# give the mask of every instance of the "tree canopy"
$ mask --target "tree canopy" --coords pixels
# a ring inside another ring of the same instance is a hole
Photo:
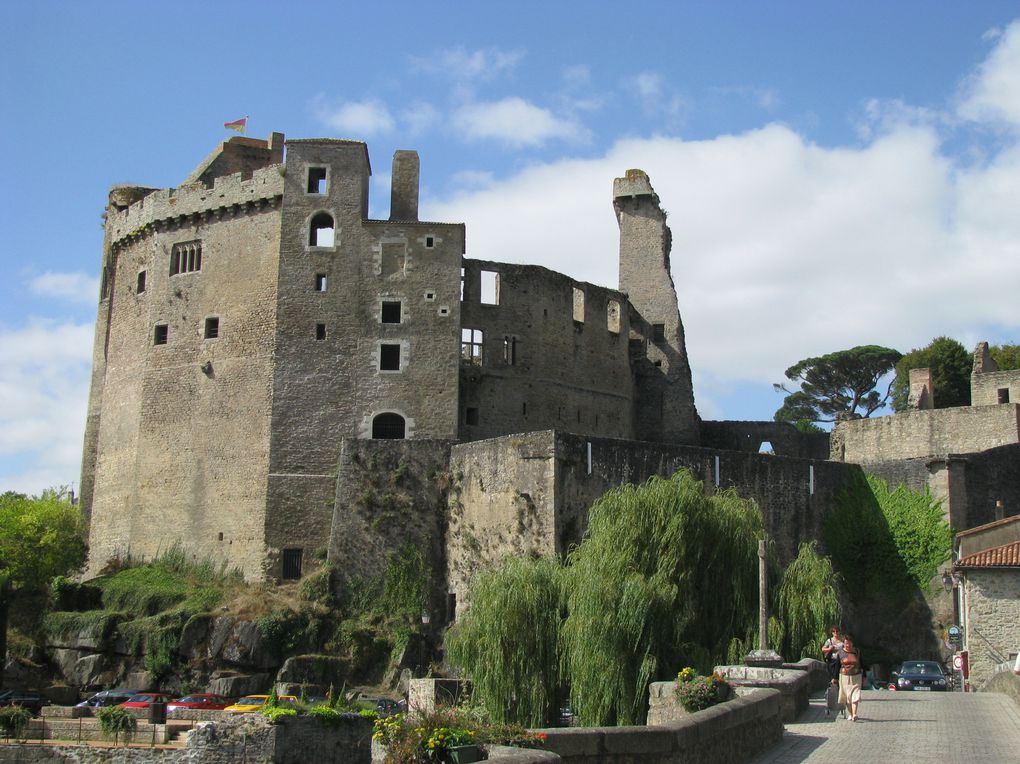
[[[787,379],[798,384],[800,389],[790,390],[783,384],[774,385],[775,390],[787,393],[783,405],[775,414],[775,420],[794,422],[805,420],[813,422],[833,422],[839,419],[867,417],[884,406],[890,392],[888,387],[883,395],[876,389],[882,377],[891,371],[902,356],[899,351],[881,346],[869,345],[856,347],[802,360],[785,371]]]
[[[56,490],[46,490],[39,497],[31,498],[19,493],[9,492],[0,495],[0,584],[14,591],[47,587],[53,577],[79,570],[85,559],[84,525],[80,510],[70,502],[64,492]]]
[[[893,382],[891,396],[893,409],[898,412],[908,409],[909,387],[909,373],[910,369],[927,368],[932,369],[934,408],[943,408],[970,405],[970,380],[973,363],[972,356],[958,340],[943,336],[934,338],[926,347],[914,349],[902,357],[896,365],[896,376]]]
[[[991,345],[989,351],[991,356],[998,366],[1001,371],[1013,370],[1020,369],[1020,345],[1013,344]]]

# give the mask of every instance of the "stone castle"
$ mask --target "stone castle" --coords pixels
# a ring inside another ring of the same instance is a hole
[[[838,427],[830,460],[829,434],[807,434],[775,422],[706,422],[697,415],[677,298],[670,271],[670,230],[647,174],[634,169],[614,181],[613,203],[621,234],[618,290],[581,282],[536,265],[516,265],[466,258],[465,226],[418,220],[419,159],[414,151],[394,154],[389,220],[368,218],[369,156],[364,142],[329,139],[289,140],[274,132],[266,141],[237,136],[224,142],[175,190],[116,185],[109,194],[81,490],[90,529],[90,575],[116,557],[150,558],[178,542],[192,555],[238,568],[250,579],[297,579],[327,559],[351,571],[376,572],[394,550],[409,544],[426,551],[438,574],[430,606],[452,616],[474,568],[507,554],[562,553],[581,538],[591,502],[609,488],[688,467],[711,489],[734,487],[757,501],[783,558],[791,557],[798,542],[819,537],[821,517],[859,462],[880,462],[889,436],[865,431],[880,419]],[[1016,477],[980,490],[1020,496]],[[1005,403],[999,416],[1016,422],[1017,404]],[[766,441],[775,455],[758,453]]]

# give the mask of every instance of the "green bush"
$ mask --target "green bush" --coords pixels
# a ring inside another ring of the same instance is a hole
[[[133,733],[137,727],[137,719],[127,710],[119,706],[109,706],[98,709],[97,715],[102,732],[108,736],[113,736],[115,740],[119,735]]]
[[[268,719],[271,723],[276,724],[285,718],[290,717],[296,717],[298,712],[295,708],[287,707],[271,706],[267,705],[260,709],[260,713]]]
[[[0,709],[0,731],[2,731],[5,737],[10,738],[20,739],[32,716],[31,712],[26,708],[19,706],[7,706]]]

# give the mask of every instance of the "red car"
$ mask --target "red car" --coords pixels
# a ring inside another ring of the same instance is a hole
[[[196,693],[179,698],[170,702],[167,707],[168,713],[177,709],[210,710],[221,710],[232,704],[232,700],[226,697],[216,694],[200,693]]]
[[[148,709],[152,703],[168,703],[173,699],[168,695],[157,693],[141,693],[133,696],[127,701],[120,704],[121,707],[131,709]]]

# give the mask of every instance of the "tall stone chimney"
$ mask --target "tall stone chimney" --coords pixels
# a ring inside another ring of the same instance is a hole
[[[908,407],[912,409],[934,409],[933,385],[933,374],[931,368],[909,369],[909,384]]]
[[[391,206],[390,221],[418,221],[419,179],[420,166],[419,157],[416,151],[408,150],[399,150],[394,153],[392,165],[391,192]]]

